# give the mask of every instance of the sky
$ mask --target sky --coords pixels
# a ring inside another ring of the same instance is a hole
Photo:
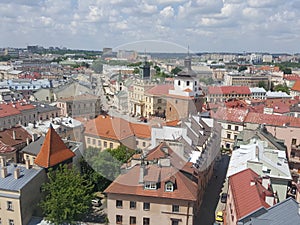
[[[0,0],[0,26],[1,30],[0,39],[0,47],[25,47],[29,45],[39,45],[45,47],[66,47],[72,49],[78,49],[101,50],[105,47],[111,47],[115,50],[124,49],[151,52],[185,52],[188,45],[191,52],[245,52],[296,53],[300,52],[300,0],[167,0]]]

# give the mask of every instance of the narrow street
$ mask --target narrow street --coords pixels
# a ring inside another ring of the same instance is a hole
[[[224,186],[227,170],[230,158],[231,157],[223,153],[220,160],[216,162],[214,170],[214,173],[206,189],[203,199],[199,214],[196,218],[196,225],[212,225],[215,221],[215,213],[216,209],[220,210],[225,208],[225,204],[219,201],[222,191],[227,191],[227,187]]]

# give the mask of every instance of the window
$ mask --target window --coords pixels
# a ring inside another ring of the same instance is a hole
[[[101,142],[102,141],[98,140],[98,146],[101,146]]]
[[[144,186],[145,189],[156,189],[156,183],[152,182],[146,182]]]
[[[175,225],[179,225],[179,220],[175,219],[172,219],[172,223],[170,224]]]
[[[231,138],[231,134],[229,133],[227,133],[227,139],[230,139]]]
[[[105,140],[104,142],[104,146],[106,149],[107,145],[107,142]]]
[[[144,202],[143,207],[143,209],[147,211],[150,210],[150,203],[146,202]]]
[[[143,225],[150,225],[150,218],[143,218]]]
[[[7,210],[11,210],[12,212],[13,208],[13,205],[11,201],[7,201]]]
[[[143,142],[143,147],[147,146],[146,145],[146,142]]]
[[[296,145],[297,139],[293,138],[292,139],[292,145]]]
[[[197,81],[194,82],[195,86],[197,86]]]
[[[96,145],[96,139],[93,139],[92,141],[93,145]]]
[[[136,145],[139,145],[139,141],[136,141]]]
[[[189,86],[190,85],[190,81],[186,81],[186,86]]]
[[[130,201],[130,209],[135,209],[136,207],[136,202],[134,201]]]
[[[235,131],[238,131],[238,126],[235,126]]]
[[[179,79],[178,81],[178,86],[182,85],[181,84],[181,81]]]
[[[172,205],[172,212],[179,212],[179,205]]]
[[[162,103],[162,99],[158,99],[157,102],[158,103]]]
[[[237,138],[237,135],[234,135],[234,140],[238,139]]]
[[[9,225],[14,225],[14,220],[10,219],[9,220]]]
[[[169,182],[167,183],[166,183],[165,187],[165,191],[168,192],[172,192],[174,188],[173,185],[173,183]]]
[[[122,218],[123,220],[122,215],[116,215],[116,223],[118,224],[122,224]]]
[[[90,138],[87,138],[87,143],[90,144]]]
[[[123,204],[122,200],[116,200],[116,207],[118,208],[122,208]]]
[[[136,217],[132,217],[131,215],[130,220],[130,225],[135,225],[136,223]]]
[[[110,148],[113,149],[113,143],[110,143]]]
[[[228,130],[231,130],[231,125],[228,125]]]

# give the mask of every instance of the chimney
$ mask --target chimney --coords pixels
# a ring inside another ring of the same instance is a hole
[[[12,135],[14,140],[16,140],[16,131],[14,129]]]
[[[30,169],[31,167],[30,163],[30,159],[26,159],[25,162],[26,169]]]
[[[32,142],[35,142],[37,138],[37,134],[33,133],[32,136]]]
[[[256,185],[256,181],[255,180],[251,180],[250,182],[250,186],[252,186]]]
[[[20,177],[20,168],[16,168],[14,171],[14,178],[17,179]]]
[[[1,166],[4,167],[6,166],[6,157],[5,156],[1,156],[0,159]]]
[[[263,178],[262,176],[262,186],[266,189],[268,190],[269,188],[270,183],[271,185],[270,181],[270,178],[268,176],[264,176]]]
[[[26,138],[26,143],[28,147],[29,143],[30,145],[29,138]]]
[[[140,165],[140,169],[139,182],[141,185],[144,181],[145,166],[144,165]]]
[[[5,166],[1,168],[1,178],[6,178],[7,176],[7,167]]]

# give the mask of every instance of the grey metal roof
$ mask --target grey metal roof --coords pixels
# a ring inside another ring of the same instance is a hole
[[[267,212],[257,217],[253,217],[250,221],[244,224],[245,225],[296,225],[300,225],[299,203],[298,203],[291,197],[267,209]]]
[[[41,136],[37,141],[33,142],[31,142],[28,146],[24,147],[21,151],[23,153],[27,153],[31,155],[37,156],[37,155],[40,151],[41,147],[43,144],[45,137],[43,136]]]
[[[36,167],[28,169],[22,165],[12,164],[7,164],[7,169],[8,175],[4,178],[0,177],[0,189],[4,190],[13,191],[19,191],[29,182],[43,170],[42,168]],[[20,168],[20,177],[17,179],[14,178],[14,172],[16,168]],[[2,170],[2,166],[0,166],[0,170]]]

